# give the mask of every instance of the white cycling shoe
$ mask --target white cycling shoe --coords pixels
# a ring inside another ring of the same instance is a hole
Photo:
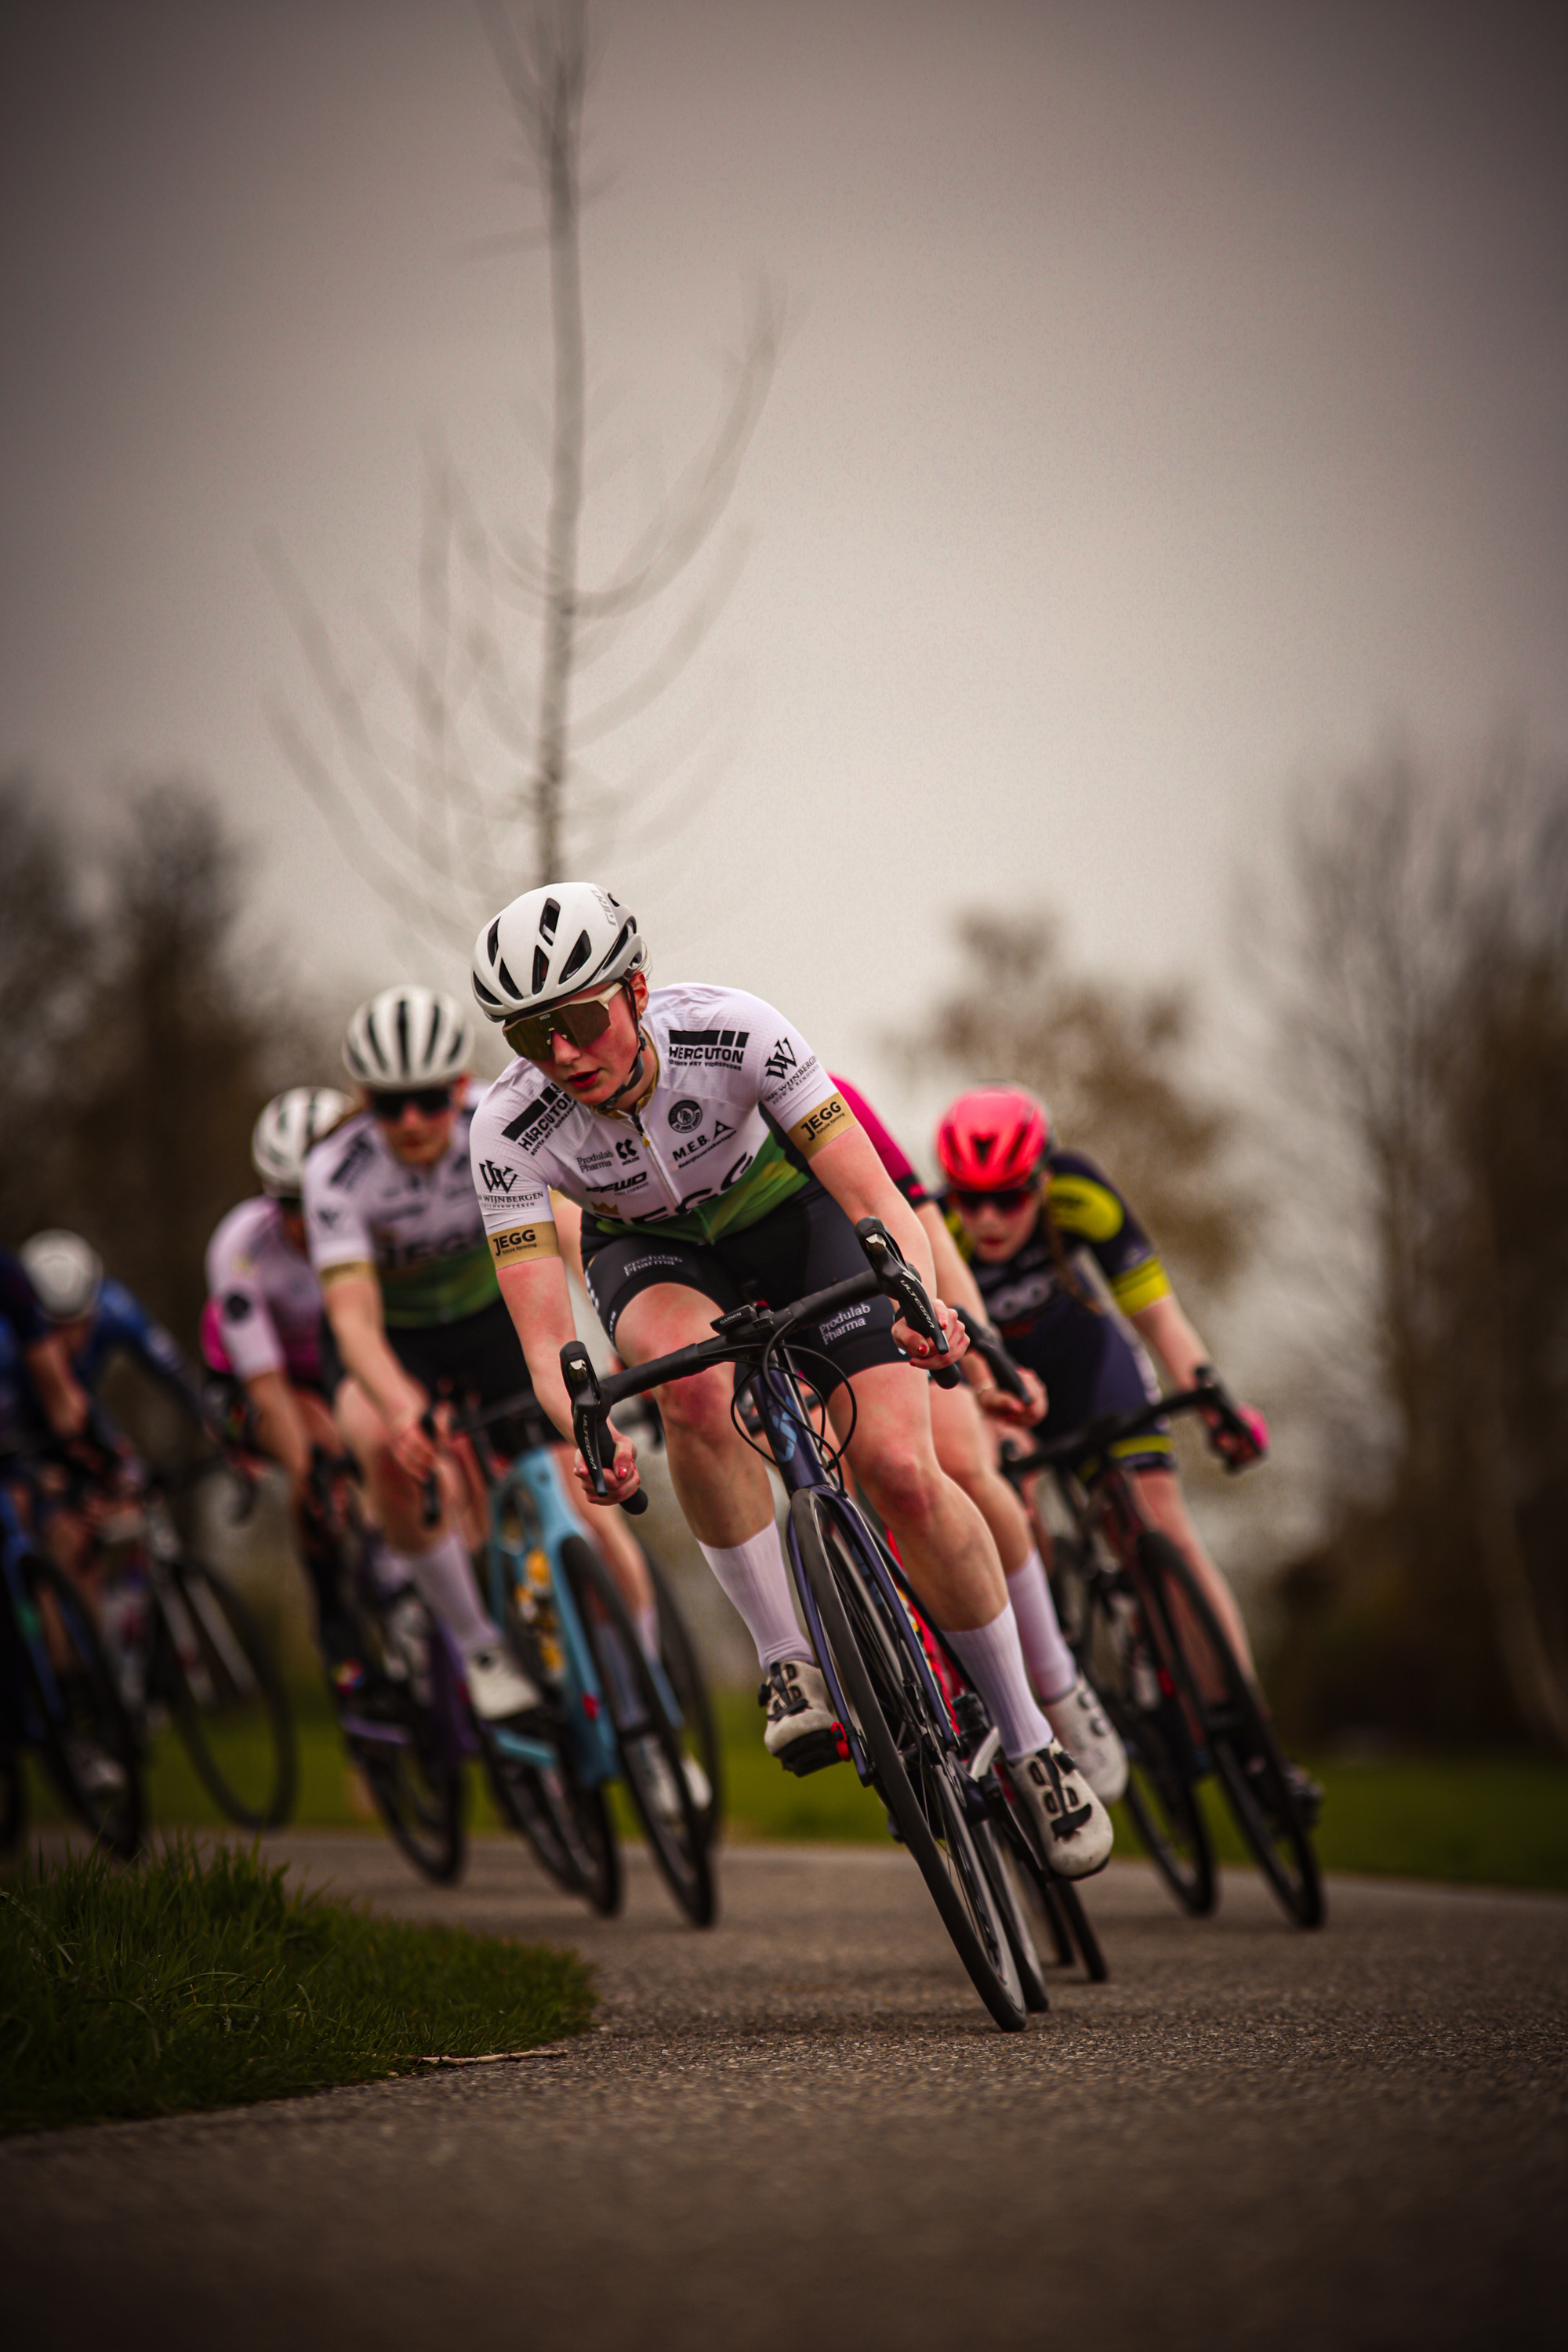
[[[475,1715],[486,1723],[500,1723],[540,1707],[542,1695],[499,1643],[471,1652],[463,1662],[469,1698]]]
[[[842,1743],[825,1678],[817,1666],[808,1662],[787,1660],[772,1665],[759,1691],[759,1704],[765,1707],[764,1746],[791,1772],[804,1775],[840,1760],[847,1751]]]
[[[672,1825],[679,1825],[686,1817],[678,1784],[661,1749],[649,1741],[646,1743],[646,1775],[649,1800],[661,1819]],[[689,1755],[681,1758],[682,1775],[692,1811],[700,1817],[707,1811],[712,1801],[712,1787],[700,1763]]]
[[[1055,1874],[1074,1880],[1094,1874],[1109,1862],[1114,1834],[1110,1817],[1088,1779],[1064,1748],[1054,1740],[1048,1748],[1019,1759],[1007,1759],[1005,1768],[1043,1861]]]
[[[1121,1739],[1107,1719],[1099,1698],[1080,1675],[1073,1688],[1062,1696],[1041,1704],[1058,1740],[1075,1760],[1097,1798],[1106,1806],[1117,1802],[1124,1793],[1128,1779],[1128,1760]]]

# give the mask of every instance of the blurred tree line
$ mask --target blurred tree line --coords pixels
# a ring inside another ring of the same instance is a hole
[[[12,1247],[46,1224],[77,1229],[187,1347],[194,1347],[204,1292],[202,1253],[219,1217],[256,1187],[247,1148],[255,1115],[273,1092],[331,1066],[319,1029],[302,1002],[247,966],[236,946],[247,863],[207,794],[182,781],[153,782],[130,792],[118,831],[88,833],[68,823],[58,801],[17,775],[0,782],[0,1239]]]
[[[1327,1538],[1285,1578],[1286,1627],[1274,1682],[1277,1701],[1299,1739],[1373,1726],[1411,1739],[1519,1740],[1568,1751],[1568,786],[1502,758],[1462,793],[1445,793],[1397,760],[1350,780],[1322,803],[1296,841],[1294,978],[1283,1039],[1292,1079],[1317,1118],[1306,1172],[1367,1237],[1366,1277],[1348,1326],[1352,1360],[1338,1367],[1360,1410],[1339,1413],[1324,1471]],[[1336,1235],[1323,1234],[1321,1280],[1335,1283]]]
[[[1044,1097],[1061,1142],[1098,1159],[1173,1264],[1183,1296],[1209,1300],[1230,1286],[1246,1265],[1256,1237],[1258,1203],[1237,1170],[1237,1153],[1243,1139],[1238,1114],[1194,1076],[1192,1063],[1195,1013],[1184,989],[1117,986],[1072,970],[1064,958],[1058,924],[1038,910],[1012,917],[968,914],[955,927],[963,964],[956,985],[894,1050],[911,1074],[928,1077],[935,1066],[951,1071],[954,1088],[994,1081],[1021,1082]]]

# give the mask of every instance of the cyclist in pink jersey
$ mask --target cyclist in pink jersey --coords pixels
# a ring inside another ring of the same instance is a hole
[[[964,1387],[930,1391],[933,1435],[940,1466],[973,1501],[986,1521],[1000,1555],[1030,1675],[1058,1740],[1075,1757],[1102,1802],[1115,1802],[1126,1786],[1127,1759],[1121,1741],[1082,1675],[1061,1633],[1044,1566],[1025,1505],[996,1467],[996,1445],[984,1416],[1017,1423],[1037,1421],[1046,1410],[1045,1392],[1032,1372],[1021,1373],[1032,1401],[1024,1407],[995,1384],[976,1351],[963,1358]],[[907,1156],[863,1096],[840,1075],[832,1081],[859,1121],[892,1181],[909,1202],[929,1235],[941,1296],[990,1328],[984,1303],[937,1206]]]
[[[288,1478],[289,1512],[298,1546],[315,1593],[322,1648],[331,1666],[341,1663],[350,1638],[339,1595],[336,1551],[312,1507],[308,1482],[314,1446],[336,1455],[340,1443],[323,1383],[321,1348],[323,1295],[307,1254],[301,1193],[304,1158],[350,1111],[349,1097],[333,1088],[292,1087],[273,1099],[259,1115],[252,1136],[252,1161],[263,1183],[263,1194],[241,1202],[224,1218],[207,1244],[205,1265],[208,1297],[201,1322],[201,1345],[221,1420],[237,1442],[279,1465]]]

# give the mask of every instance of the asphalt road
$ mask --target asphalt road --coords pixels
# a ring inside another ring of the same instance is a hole
[[[1312,1937],[1289,1928],[1254,1883],[1233,1874],[1214,1921],[1184,1921],[1141,1865],[1115,1865],[1091,1892],[1114,1980],[1054,1986],[1052,2012],[1021,2036],[994,2032],[951,1955],[911,1866],[894,1850],[751,1848],[725,1856],[721,1924],[702,1936],[682,1927],[649,1872],[634,1863],[626,1916],[601,1926],[551,1892],[510,1843],[484,1843],[455,1895],[421,1888],[380,1840],[313,1833],[270,1842],[309,1873],[393,1912],[575,1942],[599,1967],[605,2025],[557,2055],[205,2117],[74,2131],[0,2146],[1,2309],[18,2348],[139,2346],[289,2352],[326,2344],[686,2348],[1062,2346],[1064,2352],[1268,2346],[1273,2352],[1563,2343],[1568,1901],[1346,1881],[1332,1885],[1331,1925]]]

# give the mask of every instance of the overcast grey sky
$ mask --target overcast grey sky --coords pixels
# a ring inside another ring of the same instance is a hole
[[[600,0],[590,149],[612,177],[584,231],[590,356],[612,411],[604,450],[678,464],[701,439],[755,271],[786,289],[795,327],[733,508],[751,552],[714,638],[670,702],[602,755],[612,778],[696,751],[721,780],[670,847],[600,865],[645,918],[663,975],[725,978],[782,1001],[827,1055],[865,1069],[877,1031],[937,985],[947,915],[963,903],[1055,903],[1084,958],[1139,975],[1221,976],[1234,873],[1298,785],[1402,732],[1454,757],[1510,725],[1546,753],[1568,751],[1568,162],[1552,12],[1536,6],[921,5],[895,0]],[[437,421],[488,508],[537,515],[536,479],[513,411],[545,382],[544,280],[537,259],[464,264],[463,241],[513,226],[505,108],[468,0],[150,0],[103,9],[57,0],[9,44],[4,142],[0,751],[98,803],[135,770],[178,768],[209,776],[264,853],[263,908],[312,969],[378,983],[399,969],[374,903],[347,870],[268,731],[269,697],[316,716],[296,646],[256,551],[275,532],[375,691],[370,600],[412,614],[421,430]],[[626,517],[627,472],[612,477],[589,552],[602,554]],[[458,939],[441,980],[463,987],[467,941]],[[528,877],[497,874],[496,905]]]

